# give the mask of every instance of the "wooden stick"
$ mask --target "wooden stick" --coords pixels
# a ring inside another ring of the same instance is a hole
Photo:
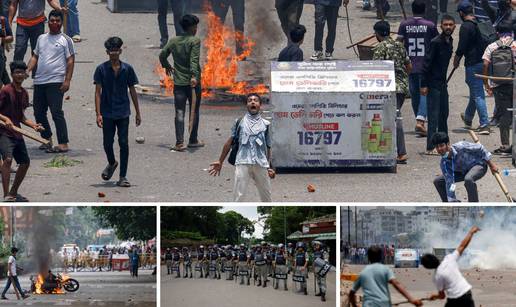
[[[452,77],[457,68],[453,68],[451,72],[446,81],[446,84],[448,84],[448,83]]]
[[[195,87],[192,87],[192,99],[190,107],[189,127],[189,134],[191,134],[193,127],[195,119],[195,113],[197,102],[197,97]]]
[[[503,77],[499,77],[491,76],[480,74],[475,74],[475,77],[483,79],[497,80],[502,81],[511,81],[516,80],[516,78]]]
[[[353,47],[363,43],[371,39],[372,38],[374,38],[376,34],[373,34],[369,36],[351,45],[346,47],[346,49],[348,49],[353,48]],[[392,35],[393,34],[397,34],[397,32],[392,32],[391,30],[390,34]]]
[[[513,202],[513,198],[510,195],[508,190],[501,177],[499,173],[493,173],[494,176],[506,198],[508,202]],[[469,130],[469,133],[475,143],[479,144],[479,139],[475,132],[471,130]]]
[[[404,19],[405,20],[407,19],[406,12],[404,6],[404,2],[403,0],[399,0],[399,2],[402,12]]]
[[[64,12],[63,21],[63,31],[66,35],[67,34],[68,26],[67,28],[68,14],[68,10],[65,14]],[[64,0],[63,5],[65,7],[68,9],[68,0]]]
[[[13,125],[12,128],[12,130],[40,143],[46,145],[47,145],[51,142],[50,141],[39,136],[35,134],[18,127]],[[5,128],[6,124],[4,121],[0,120],[0,125],[4,126]]]
[[[403,301],[398,303],[391,304],[394,306],[398,306],[403,304],[407,304],[410,303],[408,300],[407,301]],[[421,301],[428,301],[431,299],[427,298],[422,298]]]

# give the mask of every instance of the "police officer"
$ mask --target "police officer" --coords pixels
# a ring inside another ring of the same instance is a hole
[[[318,274],[317,273],[315,263],[316,259],[320,258],[326,262],[328,261],[329,257],[328,253],[322,248],[322,243],[319,241],[313,241],[313,246],[314,250],[313,254],[314,264],[314,274],[316,279],[317,285],[319,288],[319,293],[315,294],[315,296],[319,296],[321,297],[321,301],[326,301],[325,297],[326,291],[326,276],[323,277]]]
[[[241,56],[243,52],[243,38],[245,19],[245,0],[212,0],[212,7],[215,14],[220,20],[223,25],[226,17],[230,7],[232,10],[233,22],[235,33],[236,55]]]
[[[197,265],[200,271],[200,278],[204,278],[202,277],[208,278],[209,274],[208,273],[208,265],[207,256],[203,245],[200,245],[200,246],[197,253]]]
[[[302,292],[306,295],[308,294],[307,289],[307,283],[306,279],[308,276],[307,272],[308,260],[308,254],[306,251],[306,247],[303,242],[299,242],[296,244],[295,265],[294,276],[298,277],[300,281],[294,281],[300,283],[300,292]]]
[[[213,279],[220,279],[220,273],[218,269],[218,265],[219,255],[217,251],[215,246],[211,246],[209,249],[209,276]]]
[[[279,244],[279,250],[276,252],[274,260],[274,272],[275,284],[274,289],[278,289],[280,280],[283,280],[284,286],[284,290],[286,291],[288,290],[287,285],[288,274],[287,261],[287,254],[286,252],[283,244]]]
[[[240,244],[240,248],[237,254],[238,264],[238,274],[240,277],[240,285],[244,285],[244,277],[248,278],[247,279],[247,284],[249,287],[250,283],[249,261],[249,258],[244,244]]]
[[[232,260],[232,256],[230,248],[230,246],[224,246],[224,248],[220,253],[221,260],[222,264],[222,270],[225,274],[226,280],[232,280],[232,276],[233,274],[231,262]]]
[[[191,255],[188,248],[187,247],[183,247],[182,251],[183,271],[184,273],[183,278],[187,278],[188,276],[188,272],[190,272],[190,278],[193,278],[192,265],[192,260]]]
[[[292,272],[292,266],[293,268],[295,250],[293,245],[290,241],[287,245],[287,259],[288,273]]]
[[[252,245],[251,250],[249,255],[250,273],[251,273],[250,276],[252,276],[254,284],[256,284],[257,275],[256,274],[255,261],[256,249],[256,245]]]
[[[275,6],[281,25],[283,31],[289,42],[291,43],[290,32],[294,27],[298,25],[302,14],[303,8],[304,0],[275,0]]]
[[[267,245],[266,250],[266,254],[267,272],[267,276],[273,277],[273,269],[274,251],[274,245],[270,244],[272,245]]]
[[[261,245],[256,248],[255,259],[255,273],[259,281],[257,285],[258,286],[262,286],[262,281],[263,283],[263,287],[266,287],[268,272],[267,272],[266,247],[267,246],[266,242],[262,242]]]
[[[180,265],[181,255],[178,248],[174,247],[172,251],[172,274],[173,274],[175,270],[176,273],[176,278],[180,278]]]
[[[167,270],[167,275],[170,275],[172,271],[172,257],[173,259],[172,253],[170,248],[167,248],[166,251],[165,255],[165,259]]]

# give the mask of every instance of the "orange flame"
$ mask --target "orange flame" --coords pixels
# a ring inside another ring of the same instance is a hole
[[[268,93],[268,89],[264,84],[260,84],[254,87],[250,86],[248,82],[236,80],[239,70],[238,63],[251,55],[254,47],[256,43],[244,34],[224,25],[215,14],[208,4],[204,9],[207,15],[207,35],[204,41],[204,46],[206,49],[206,61],[202,69],[202,78],[201,83],[203,87],[202,97],[207,98],[215,96],[210,90],[215,88],[224,90],[229,93],[237,95],[244,95],[253,92],[261,94]],[[160,87],[165,89],[165,95],[173,95],[173,80],[169,77],[161,66],[158,64],[154,71],[160,76]],[[241,44],[243,50],[241,55],[237,55],[232,44],[235,40]]]
[[[50,291],[46,289],[43,289],[43,285],[45,281],[43,275],[39,273],[35,281],[35,286],[34,293],[37,294],[65,294],[65,291],[61,288],[55,288]],[[69,276],[62,274],[62,282],[64,282],[69,279]]]

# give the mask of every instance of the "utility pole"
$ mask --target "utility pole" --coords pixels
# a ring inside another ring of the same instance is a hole
[[[348,245],[351,245],[351,227],[350,210],[350,206],[348,206],[347,213],[348,229]]]
[[[284,226],[284,246],[287,246],[286,237],[287,237],[286,234],[287,229],[286,224],[286,206],[284,206],[283,209]]]
[[[358,249],[358,231],[357,214],[357,208],[355,205],[355,215],[354,213],[355,219],[355,245]]]

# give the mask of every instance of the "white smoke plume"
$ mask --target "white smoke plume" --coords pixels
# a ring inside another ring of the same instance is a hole
[[[432,252],[432,248],[456,248],[460,243],[472,226],[477,226],[482,230],[475,234],[470,244],[465,253],[461,258],[461,266],[465,268],[494,269],[516,269],[516,209],[509,207],[487,207],[482,209],[472,216],[463,219],[457,225],[451,226],[436,222],[431,224],[429,231],[425,234],[422,245],[425,252]]]

